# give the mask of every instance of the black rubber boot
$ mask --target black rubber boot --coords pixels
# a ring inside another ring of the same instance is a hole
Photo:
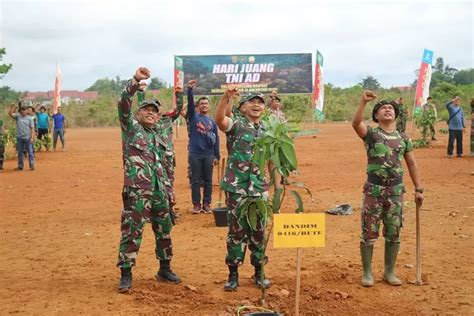
[[[228,281],[225,283],[224,288],[225,291],[236,291],[239,285],[238,276],[238,266],[228,266],[229,268],[229,272]]]
[[[121,268],[121,276],[118,287],[118,292],[121,293],[128,293],[130,290],[132,286],[132,273],[131,268]]]
[[[176,284],[181,282],[181,279],[174,273],[172,271],[170,267],[170,260],[160,260],[160,268],[158,272],[157,273],[156,278],[159,280],[165,281],[170,283],[174,283]]]
[[[260,265],[256,266],[255,267],[255,275],[253,276],[255,284],[256,284],[258,288],[261,288],[262,284],[262,270]],[[265,289],[269,288],[271,285],[271,281],[265,277],[265,274],[263,277],[263,285]]]

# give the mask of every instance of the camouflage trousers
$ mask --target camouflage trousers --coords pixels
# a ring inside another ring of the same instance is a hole
[[[170,235],[172,226],[170,212],[169,201],[165,193],[157,190],[150,190],[127,187],[124,187],[122,194],[124,209],[123,207],[121,218],[121,236],[117,266],[121,268],[130,268],[135,265],[137,255],[141,244],[145,222],[151,222],[153,231],[155,235],[155,241],[156,245],[155,250],[156,258],[160,260],[169,260],[172,256],[172,244]]]
[[[251,252],[251,264],[255,266],[260,265],[263,258],[265,265],[268,261],[268,257],[264,256],[264,248],[265,238],[264,234],[265,230],[265,223],[261,217],[257,217],[257,226],[255,231],[251,229],[246,218],[239,219],[241,211],[237,206],[244,196],[236,193],[226,192],[226,203],[228,210],[227,220],[228,224],[227,247],[227,254],[225,260],[226,264],[230,266],[236,266],[240,265],[244,262],[247,244]]]
[[[380,222],[383,221],[383,234],[386,242],[395,243],[400,243],[400,232],[403,222],[403,195],[392,195],[387,192],[382,192],[378,197],[365,191],[363,199],[363,204],[361,214],[361,226],[362,230],[361,243],[365,245],[373,245],[379,236],[379,232]]]

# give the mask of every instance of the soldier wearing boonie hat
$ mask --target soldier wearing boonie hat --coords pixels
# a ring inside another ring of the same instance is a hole
[[[403,195],[405,188],[403,181],[403,167],[401,162],[404,157],[407,164],[412,181],[415,187],[415,203],[421,207],[423,200],[423,190],[413,150],[412,142],[405,133],[396,130],[396,119],[399,113],[398,103],[392,101],[382,100],[375,104],[372,111],[372,119],[379,125],[374,128],[363,123],[363,115],[366,104],[377,97],[373,91],[364,91],[359,105],[353,118],[352,125],[358,136],[363,139],[368,158],[367,173],[367,180],[363,188],[364,196],[361,214],[361,225],[362,231],[360,245],[363,273],[361,284],[365,287],[370,287],[374,285],[374,279],[372,274],[371,265],[374,244],[379,236],[379,228],[381,220],[384,226],[383,233],[385,240],[384,271],[383,280],[387,283],[394,286],[401,285],[401,281],[395,275],[395,265],[400,246],[400,232],[403,221]]]

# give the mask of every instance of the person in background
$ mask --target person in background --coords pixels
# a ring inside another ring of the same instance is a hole
[[[405,132],[406,128],[406,124],[408,120],[408,109],[406,105],[405,106],[403,97],[400,97],[397,102],[399,114],[396,123],[396,127],[397,131],[401,132]]]
[[[429,128],[429,133],[431,136],[431,140],[436,140],[435,135],[435,124],[437,120],[437,112],[436,107],[432,100],[432,97],[428,97],[426,102],[423,106],[422,108],[423,112],[422,114],[425,120],[429,122],[429,126],[422,128]],[[422,134],[428,135],[427,131],[424,131],[425,133],[422,132]]]
[[[457,157],[463,157],[463,133],[465,133],[464,114],[462,107],[460,105],[461,99],[458,95],[451,100],[446,103],[446,107],[448,111],[449,115],[448,124],[449,136],[448,140],[447,155],[450,159],[453,155],[454,143],[456,140],[456,151]]]
[[[24,156],[23,154],[26,149],[28,155],[30,171],[35,171],[35,164],[34,153],[32,144],[34,143],[35,139],[34,121],[30,115],[28,115],[28,107],[20,105],[20,111],[18,114],[16,105],[12,105],[9,111],[9,115],[16,121],[16,133],[18,161],[18,167],[14,170],[23,170],[24,166]]]
[[[193,207],[192,214],[207,213],[211,213],[212,187],[213,166],[217,165],[220,158],[219,141],[219,137],[215,121],[208,115],[210,103],[209,97],[202,97],[197,100],[195,108],[193,90],[197,83],[196,79],[188,81],[188,93],[187,91],[188,103],[187,115],[189,131],[189,153],[188,157],[191,168],[191,192]],[[202,204],[201,203],[201,182],[204,186]]]
[[[60,105],[57,109],[57,113],[52,115],[49,111],[49,116],[53,118],[53,150],[56,151],[57,140],[59,135],[62,147],[62,151],[65,151],[65,140],[66,128],[67,126],[65,117],[61,112],[61,108]]]
[[[48,114],[46,113],[46,109],[45,105],[37,104],[36,113],[38,132],[37,137],[38,141],[41,141],[41,144],[44,144],[46,150],[49,150],[47,143],[45,142],[46,140],[49,136],[50,125],[49,118]],[[41,150],[41,146],[40,144],[39,150]],[[44,139],[45,141],[43,141],[43,137]]]

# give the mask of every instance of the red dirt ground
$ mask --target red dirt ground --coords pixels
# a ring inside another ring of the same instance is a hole
[[[215,227],[212,215],[192,215],[189,211],[191,204],[186,175],[187,140],[183,128],[176,143],[178,162],[176,188],[181,219],[172,232],[175,255],[171,266],[182,277],[182,284],[174,285],[158,282],[154,278],[158,265],[154,255],[154,243],[150,225],[146,226],[143,242],[134,273],[133,291],[128,296],[115,293],[120,271],[115,266],[120,232],[121,190],[122,180],[120,134],[118,129],[70,129],[67,134],[67,152],[38,152],[36,171],[13,171],[16,161],[9,159],[0,175],[0,303],[2,314],[87,314],[232,315],[240,304],[255,305],[260,293],[251,283],[252,268],[248,258],[240,271],[241,285],[237,293],[225,293],[222,288],[228,273],[224,263],[226,228]],[[350,216],[326,216],[326,247],[303,249],[301,297],[300,312],[305,315],[408,314],[474,314],[473,283],[474,192],[473,157],[446,159],[447,135],[441,135],[433,148],[417,149],[416,154],[426,192],[422,213],[422,245],[423,271],[429,277],[429,285],[417,286],[406,283],[415,278],[415,210],[413,200],[413,187],[407,174],[405,180],[409,192],[406,196],[405,219],[397,270],[404,283],[401,287],[391,287],[381,281],[383,265],[383,237],[377,241],[373,263],[376,286],[367,289],[360,286],[361,267],[359,252],[359,217],[366,162],[363,145],[348,123],[319,124],[320,133],[316,137],[306,136],[296,141],[301,175],[293,177],[311,188],[315,197],[314,204],[305,199],[306,212],[322,212],[342,202],[354,205],[354,214]],[[273,283],[267,294],[269,307],[289,315],[294,314],[296,249],[274,249],[270,240],[268,252],[270,260],[266,270]],[[214,201],[218,201],[218,187],[214,185]],[[187,284],[196,287],[196,291],[186,289]],[[468,154],[468,142],[466,138],[464,151]]]

